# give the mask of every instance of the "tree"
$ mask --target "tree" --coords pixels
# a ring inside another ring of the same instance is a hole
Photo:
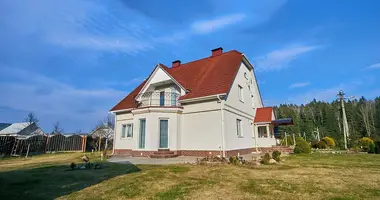
[[[53,125],[53,129],[52,134],[62,134],[64,130],[63,127],[62,129],[59,122],[57,122]]]
[[[34,114],[35,113],[31,112],[25,117],[24,121],[28,123],[28,125],[35,123],[38,124],[39,120]]]
[[[98,122],[92,132],[92,137],[94,141],[94,147],[100,149],[100,147],[98,144],[99,140],[105,139],[105,146],[104,151],[106,151],[113,140],[114,136],[114,129],[115,125],[114,116],[115,115],[109,114],[106,118]]]
[[[375,105],[373,101],[366,101],[364,100],[362,104],[359,107],[359,109],[363,124],[366,132],[366,136],[371,138],[371,134],[375,131],[375,109]]]

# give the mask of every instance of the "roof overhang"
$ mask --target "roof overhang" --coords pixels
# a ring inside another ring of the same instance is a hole
[[[114,113],[126,112],[130,111],[134,108],[128,108],[130,109],[125,109],[117,110],[109,111],[109,113],[116,114]]]
[[[294,125],[293,119],[291,118],[284,118],[280,119],[277,119],[272,121],[272,124],[276,125],[274,126],[285,125]]]
[[[216,99],[218,99],[218,95],[219,97],[222,96],[226,96],[226,93],[224,93],[220,94],[212,95],[200,97],[187,99],[179,100],[180,103],[189,103],[201,101]]]

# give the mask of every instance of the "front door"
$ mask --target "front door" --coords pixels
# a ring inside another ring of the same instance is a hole
[[[168,148],[168,120],[160,120],[160,139],[159,148]]]
[[[140,135],[139,140],[139,147],[140,149],[144,149],[145,147],[145,142],[146,126],[146,120],[144,119],[140,119],[140,132],[139,137]]]

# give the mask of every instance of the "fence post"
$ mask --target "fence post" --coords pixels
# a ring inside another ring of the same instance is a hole
[[[30,147],[30,142],[28,145],[27,152],[25,158],[27,158],[29,153]]]
[[[293,134],[293,141],[294,147],[296,144],[296,142],[294,132]]]
[[[286,146],[288,146],[287,139],[287,133],[285,131],[285,140]]]

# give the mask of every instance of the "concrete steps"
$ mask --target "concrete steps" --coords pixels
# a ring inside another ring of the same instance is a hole
[[[150,155],[150,158],[170,158],[177,157],[178,155],[174,153],[176,152],[171,151],[168,149],[158,149],[158,151],[153,153],[154,154]]]

